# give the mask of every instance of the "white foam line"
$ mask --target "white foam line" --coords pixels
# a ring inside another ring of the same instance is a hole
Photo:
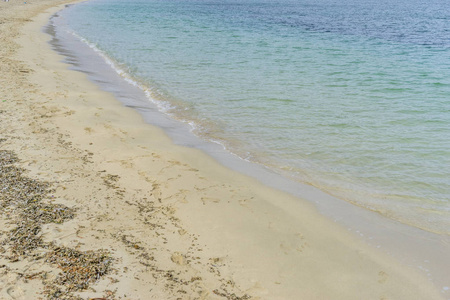
[[[157,106],[158,110],[169,115],[171,115],[169,112],[170,110],[176,108],[167,102],[159,101],[152,97],[152,93],[151,89],[144,85],[138,82],[127,72],[118,66],[116,62],[101,50],[95,45],[73,31],[67,30],[67,32],[88,46],[100,56],[112,69],[128,83],[142,90],[146,96],[151,102]]]
[[[169,116],[189,125],[190,127],[190,132],[194,135],[196,130],[201,130],[201,126],[194,121],[181,119],[176,118],[174,114],[169,111],[172,110],[176,108],[176,107],[168,102],[160,101],[155,99],[152,95],[152,91],[151,89],[135,80],[130,74],[123,69],[111,58],[103,51],[98,48],[95,44],[89,41],[75,32],[71,30],[67,29],[66,32],[82,42],[92,49],[95,52],[120,76],[128,83],[142,90],[149,101],[153,103],[157,108],[161,112]],[[227,152],[236,157],[244,161],[248,162],[252,162],[249,156],[245,157],[240,157],[242,156],[236,154],[228,148],[224,142],[219,140],[208,139],[208,141],[219,145]]]

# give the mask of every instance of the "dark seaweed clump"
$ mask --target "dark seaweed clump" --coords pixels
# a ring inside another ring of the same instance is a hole
[[[22,260],[42,260],[59,269],[60,273],[54,279],[49,279],[48,273],[44,272],[34,273],[18,273],[24,280],[41,279],[44,285],[44,293],[48,299],[81,299],[72,292],[83,291],[111,270],[112,259],[106,250],[88,251],[81,251],[71,248],[58,246],[51,242],[45,242],[42,237],[42,226],[51,223],[59,224],[75,217],[75,210],[64,205],[49,203],[49,195],[52,191],[50,183],[30,178],[25,175],[25,170],[14,165],[20,161],[13,151],[0,150],[0,213],[6,218],[13,229],[0,232],[0,255],[8,260],[11,264],[10,266],[2,266],[3,272],[12,272],[13,263]],[[1,138],[0,143],[6,140]]]

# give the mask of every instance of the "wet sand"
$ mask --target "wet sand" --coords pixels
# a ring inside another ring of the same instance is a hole
[[[403,265],[387,255],[371,247],[339,225],[320,214],[312,204],[263,185],[254,179],[226,168],[199,150],[175,145],[162,130],[145,123],[139,113],[122,105],[112,94],[102,91],[82,73],[70,70],[48,44],[50,37],[41,31],[50,16],[71,1],[36,0],[32,2],[12,1],[0,3],[0,33],[2,42],[0,75],[0,163],[1,193],[0,299],[74,299],[80,298],[136,299],[443,299],[439,291],[417,270]]]

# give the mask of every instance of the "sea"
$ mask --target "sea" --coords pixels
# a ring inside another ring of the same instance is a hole
[[[291,181],[316,187],[335,197],[381,214],[396,221],[439,234],[450,235],[450,6],[447,0],[350,0],[344,1],[324,0],[91,0],[67,8],[64,12],[65,30],[99,54],[117,74],[146,94],[146,101],[156,106],[159,112],[188,126],[192,134],[204,141],[218,145],[240,159],[262,166]]]

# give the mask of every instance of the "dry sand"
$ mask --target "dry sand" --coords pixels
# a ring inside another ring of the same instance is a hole
[[[229,170],[198,150],[177,146],[159,129],[144,123],[138,113],[121,105],[113,96],[100,90],[82,74],[69,69],[47,43],[50,37],[41,31],[50,16],[71,1],[36,0],[29,2],[11,0],[0,4],[0,157],[2,174],[17,172],[16,184],[1,174],[0,214],[0,299],[73,299],[80,298],[136,299],[441,299],[438,291],[424,276],[370,247],[333,222],[320,215],[309,203],[261,185],[255,180]],[[35,189],[44,182],[50,182],[50,191],[41,190],[26,201],[19,199],[26,183]],[[94,275],[84,286],[69,276],[79,277],[88,272],[83,263],[97,266]],[[16,240],[29,227],[28,236],[35,244]],[[22,213],[29,210],[31,204],[40,214],[38,218]],[[72,267],[63,261],[74,263]]]

